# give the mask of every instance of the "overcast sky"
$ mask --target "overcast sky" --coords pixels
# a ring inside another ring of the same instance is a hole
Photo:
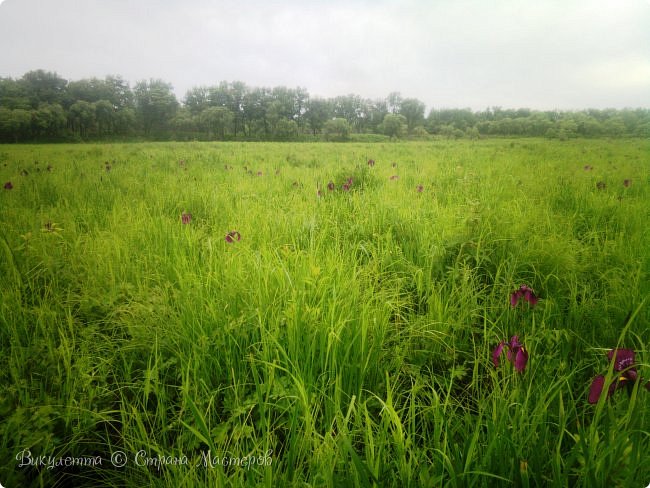
[[[650,107],[650,0],[266,0],[4,0],[0,5],[0,75],[18,78],[31,69],[47,69],[69,80],[119,74],[133,85],[139,80],[158,77],[172,84],[180,100],[190,87],[240,79],[250,86],[302,86],[313,96],[331,97],[353,93],[366,98],[384,98],[392,91],[424,101],[428,109],[435,107],[483,109],[491,105],[507,108],[560,109]]]

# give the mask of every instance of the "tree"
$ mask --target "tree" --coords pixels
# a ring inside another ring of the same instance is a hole
[[[172,85],[161,80],[156,80],[152,79],[148,81],[142,81],[136,84],[134,91],[136,110],[139,119],[146,135],[150,136],[159,137],[163,135],[169,126],[169,122],[175,114],[178,107],[178,103],[172,90]]]
[[[402,98],[400,92],[391,92],[388,96],[386,100],[386,104],[388,112],[392,114],[397,114],[401,111]]]
[[[69,120],[70,120],[73,132],[78,133],[79,136],[83,138],[88,136],[88,133],[94,129],[96,119],[95,116],[95,108],[93,104],[87,101],[79,100],[72,105],[69,110]]]
[[[29,139],[31,135],[31,123],[32,119],[30,111],[23,109],[15,109],[11,110],[0,107],[0,137],[4,140],[16,142]]]
[[[308,101],[304,117],[313,133],[315,135],[322,130],[325,124],[331,115],[329,103],[325,100],[319,98],[315,98]]]
[[[299,133],[299,129],[298,125],[295,120],[280,119],[276,125],[274,131],[274,137],[276,140],[287,141],[296,139]]]
[[[95,117],[97,124],[98,133],[101,135],[105,135],[112,134],[114,131],[115,113],[116,111],[112,103],[107,100],[100,100],[94,103],[95,113]]]
[[[207,107],[199,116],[200,125],[208,133],[208,138],[212,139],[215,134],[218,135],[219,139],[224,140],[229,129],[232,125],[234,118],[233,114],[226,107],[221,106],[217,107]]]
[[[392,138],[393,137],[399,138],[402,137],[406,130],[407,126],[406,118],[402,115],[389,113],[384,118],[382,126],[384,134]]]
[[[54,104],[42,103],[37,110],[32,110],[32,132],[35,137],[42,137],[55,138],[61,135],[66,123],[66,115],[60,104]]]
[[[324,133],[327,141],[344,141],[349,139],[350,128],[349,124],[347,120],[343,118],[334,118],[327,121],[324,126]]]
[[[410,134],[416,126],[423,124],[425,107],[424,103],[414,98],[409,98],[402,101],[399,113],[405,117],[408,130]]]
[[[127,107],[119,110],[115,113],[114,122],[114,130],[115,134],[124,135],[131,135],[135,130],[137,123],[137,119],[136,114],[134,109]]]
[[[27,95],[24,84],[22,84],[10,78],[0,78],[0,107],[3,107],[7,109],[31,109],[30,101]]]
[[[57,103],[61,104],[64,98],[67,81],[61,78],[54,72],[47,72],[43,70],[38,70],[25,73],[20,81],[30,102],[32,108],[37,108],[40,103],[48,103],[53,104]]]
[[[209,106],[209,91],[207,87],[195,87],[188,90],[183,101],[184,106],[187,108],[192,115],[197,115]]]

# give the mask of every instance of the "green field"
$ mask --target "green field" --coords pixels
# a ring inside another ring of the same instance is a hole
[[[585,486],[645,487],[650,481],[650,393],[645,388],[650,368],[650,140],[569,140],[518,139],[364,144],[176,143],[0,146],[0,258],[0,482],[5,486],[332,486]],[[634,349],[637,381],[592,405],[587,400],[595,375],[621,376],[605,353],[614,348]],[[496,368],[491,355],[498,344],[518,335],[530,358],[521,373],[502,355]],[[513,308],[510,295],[524,284],[540,298],[534,307],[523,299]]]

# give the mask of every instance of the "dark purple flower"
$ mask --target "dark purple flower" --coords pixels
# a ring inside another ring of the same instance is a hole
[[[318,188],[317,195],[319,198],[322,197],[322,191],[319,189]]]
[[[602,393],[605,383],[605,376],[601,375],[597,375],[594,379],[591,384],[589,393],[588,402],[592,404],[597,403]],[[608,388],[607,397],[608,398],[614,393],[617,387],[617,382],[612,382]]]
[[[629,379],[636,382],[637,376],[636,370],[634,367],[635,352],[630,349],[614,349],[609,351],[607,355],[609,360],[614,362],[614,370],[617,372],[622,372]]]
[[[499,366],[499,358],[505,348],[507,347],[506,355],[508,360],[512,363],[518,372],[523,372],[527,364],[528,358],[528,354],[523,345],[519,340],[517,336],[513,336],[509,342],[501,341],[497,346],[493,352],[492,357],[493,364],[497,367]]]
[[[511,294],[510,301],[512,307],[515,308],[522,297],[528,302],[531,307],[534,307],[538,302],[538,297],[534,293],[532,289],[526,285],[521,285],[520,288]]]
[[[13,183],[12,185],[11,181],[7,181],[4,185],[4,189],[7,190],[11,190],[13,187]]]
[[[631,180],[629,179],[625,179],[623,183],[624,187],[629,187],[631,184]]]
[[[495,367],[499,367],[499,358],[506,344],[505,341],[501,341],[497,346],[493,352],[492,356],[492,360]]]
[[[330,191],[334,191],[335,187],[335,186],[334,182],[330,180],[328,184],[327,185],[328,190]]]
[[[182,213],[182,224],[186,225],[190,223],[192,218],[192,217],[191,213],[184,213],[186,212]]]
[[[369,167],[373,167],[375,165],[375,161],[373,159],[369,159],[367,163]]]
[[[342,185],[342,190],[347,191],[349,191],[350,187],[350,184],[346,183]]]
[[[241,236],[239,232],[237,231],[230,231],[225,237],[225,241],[229,243],[234,243],[235,241],[239,241],[241,240]]]
[[[417,187],[417,191],[418,193],[422,193],[424,188],[423,185],[418,185]]]
[[[630,349],[613,349],[607,352],[608,361],[613,362],[613,369],[616,377],[608,387],[607,398],[614,394],[616,390],[623,387],[627,384],[633,384],[640,379],[636,370],[635,359],[635,352]],[[590,387],[588,399],[589,403],[593,404],[597,403],[601,396],[604,389],[606,379],[604,375],[598,375],[593,380]],[[645,386],[650,392],[650,381]]]
[[[348,178],[346,183],[350,186],[352,186],[353,182],[353,178],[351,177]]]

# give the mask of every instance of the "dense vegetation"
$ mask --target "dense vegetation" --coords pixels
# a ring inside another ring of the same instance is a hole
[[[0,151],[0,387],[0,482],[6,486],[355,486],[359,487],[448,486],[646,486],[650,481],[650,393],[644,389],[650,374],[649,142],[645,140],[488,140],[376,144],[196,143],[5,145]],[[590,386],[598,374],[626,388],[590,404]],[[101,458],[100,466],[46,465],[84,457]],[[626,369],[608,361],[607,352],[625,347]],[[23,466],[28,452],[47,464]]]
[[[160,139],[191,140],[358,140],[374,133],[375,138],[477,138],[484,135],[545,137],[564,139],[576,137],[623,136],[650,137],[650,109],[559,111],[512,110],[494,107],[476,113],[468,109],[432,109],[425,118],[425,103],[413,98],[402,98],[399,93],[392,93],[382,100],[369,100],[354,94],[327,99],[311,97],[304,88],[275,87],[271,89],[247,86],[244,82],[222,82],[215,86],[191,88],[179,104],[170,84],[160,80],[139,81],[132,89],[120,76],[66,81],[55,73],[38,70],[29,72],[19,79],[0,78],[0,142]]]

